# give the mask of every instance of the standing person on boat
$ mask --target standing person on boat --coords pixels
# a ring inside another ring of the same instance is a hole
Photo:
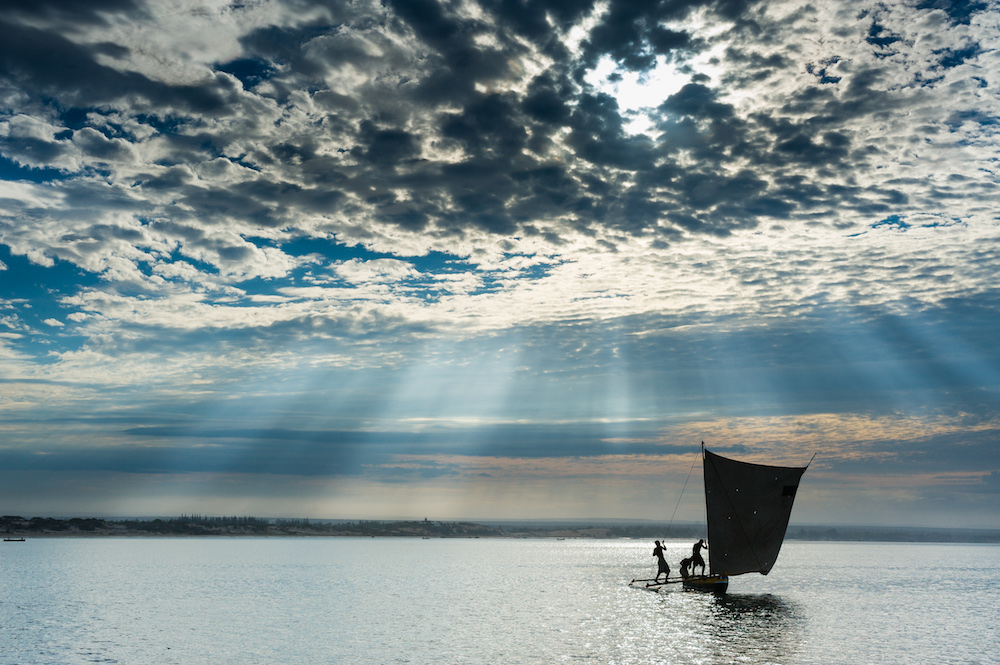
[[[663,548],[658,540],[655,542],[655,547],[653,551],[653,556],[657,558],[658,566],[658,571],[654,581],[659,581],[659,575],[664,574],[668,580],[670,568],[665,558]]]
[[[707,549],[707,544],[703,538],[693,545],[690,567],[692,574],[694,569],[700,567],[702,576],[705,574],[705,562],[701,554],[701,549],[703,548]]]

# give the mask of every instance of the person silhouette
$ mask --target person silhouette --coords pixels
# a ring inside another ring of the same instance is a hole
[[[681,560],[680,565],[680,574],[683,579],[690,577],[689,568],[692,562],[692,558],[688,557]]]
[[[703,548],[707,549],[707,542],[703,539],[701,539],[693,545],[690,567],[691,572],[693,573],[695,568],[701,567],[701,574],[705,575],[705,562],[701,554],[701,549]]]
[[[658,540],[655,541],[655,547],[653,551],[653,556],[657,558],[658,567],[658,571],[654,579],[658,582],[661,574],[665,575],[665,582],[669,577],[670,568],[665,558],[663,548]]]

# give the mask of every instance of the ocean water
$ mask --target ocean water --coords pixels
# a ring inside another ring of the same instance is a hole
[[[655,573],[651,542],[626,540],[360,539],[338,538],[52,538],[0,545],[0,664],[126,663],[135,665],[385,663],[443,664],[670,663],[822,664],[1000,664],[1000,545],[787,542],[770,576],[748,575],[731,578],[730,593],[722,598],[678,590],[657,594],[627,587],[627,581]],[[690,542],[667,541],[671,566],[690,550]]]

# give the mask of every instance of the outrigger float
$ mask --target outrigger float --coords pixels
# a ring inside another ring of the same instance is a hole
[[[782,467],[744,462],[724,457],[707,451],[702,442],[702,450],[708,534],[708,574],[665,579],[633,579],[628,586],[658,592],[674,584],[681,584],[684,589],[719,594],[727,593],[730,576],[753,572],[767,575],[773,566],[783,542],[800,479],[808,467]]]
[[[694,575],[686,578],[679,577],[675,578],[669,578],[665,581],[658,581],[654,579],[634,579],[630,582],[629,586],[650,591],[657,592],[664,590],[673,584],[682,584],[684,589],[698,591],[715,593],[720,595],[726,592],[729,580],[727,575],[709,575]]]

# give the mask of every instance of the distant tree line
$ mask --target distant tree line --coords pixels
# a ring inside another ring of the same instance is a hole
[[[342,522],[312,521],[307,518],[268,519],[249,516],[209,516],[194,514],[171,518],[112,520],[93,518],[62,519],[42,517],[25,518],[17,515],[0,515],[0,532],[6,536],[15,534],[90,535],[233,536],[249,535],[459,538],[499,537],[538,538],[553,537],[572,538],[693,539],[707,535],[703,524],[670,525],[653,523],[632,524],[532,523],[489,525],[468,522],[359,520]],[[884,528],[861,526],[790,526],[785,539],[814,540],[905,542],[945,542],[1000,543],[1000,530],[982,529]]]
[[[90,518],[74,518],[67,520],[49,518],[35,517],[28,519],[18,516],[7,515],[0,518],[0,531],[7,533],[15,531],[42,532],[54,532],[73,531],[94,532],[107,527],[107,523],[104,519]]]
[[[609,530],[608,537],[617,538],[646,538],[650,539],[673,538],[692,538],[697,539],[705,537],[706,531],[706,525],[691,524],[673,525],[668,526],[661,524],[630,524],[605,527]]]
[[[218,516],[216,517],[193,514],[191,515],[185,515],[169,520],[171,522],[208,524],[217,525],[244,526],[265,526],[271,523],[269,520],[250,516]],[[308,519],[304,521],[308,524]]]

